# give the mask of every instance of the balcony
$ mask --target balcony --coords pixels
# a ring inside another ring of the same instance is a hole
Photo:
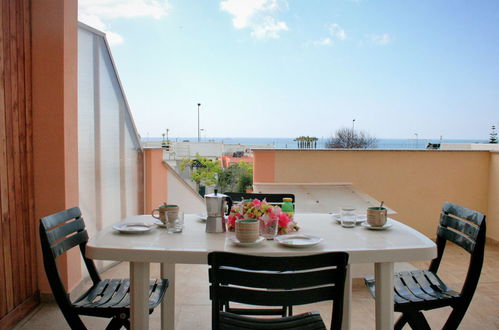
[[[163,150],[142,148],[115,65],[103,33],[76,23],[76,4],[72,1],[56,1],[24,0],[3,6],[0,16],[6,24],[1,25],[0,90],[0,143],[2,147],[0,155],[1,220],[0,225],[0,328],[12,328],[16,322],[19,329],[68,328],[56,305],[50,302],[50,293],[39,257],[39,243],[37,239],[37,219],[76,204],[82,207],[91,234],[132,214],[147,213],[163,201],[179,204],[186,212],[203,213],[203,200],[163,160]],[[499,284],[496,275],[499,269],[499,153],[486,151],[444,151],[274,150],[263,149],[254,151],[254,190],[264,191],[311,186],[347,184],[386,203],[397,212],[396,219],[434,239],[440,207],[446,199],[483,212],[488,216],[488,242],[482,276],[475,296],[461,328],[494,329],[498,327]],[[207,266],[182,265],[177,279],[186,290],[177,297],[178,329],[206,329],[210,318],[210,303],[208,296]],[[360,283],[354,283],[353,329],[374,329],[374,304],[367,291]],[[77,253],[67,253],[61,262],[65,284],[73,294],[85,287],[87,279]],[[467,264],[459,251],[451,245],[448,258],[444,260],[443,279],[458,288]],[[105,277],[128,277],[128,265],[100,261],[99,266]],[[448,316],[436,311],[428,313],[430,324],[440,327]],[[101,321],[87,318],[89,328],[102,328]],[[151,328],[158,328],[159,309],[152,316]],[[425,267],[426,261],[398,267]],[[328,310],[327,305],[319,305],[318,310]],[[152,275],[158,276],[158,268],[153,268]],[[328,205],[322,199],[319,204]]]

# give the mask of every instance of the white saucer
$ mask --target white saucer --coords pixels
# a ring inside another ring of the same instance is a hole
[[[289,235],[285,235],[277,236],[275,239],[277,242],[283,245],[291,247],[304,247],[313,246],[319,243],[323,240],[321,237],[312,236],[301,234],[293,234]]]
[[[385,230],[391,227],[392,227],[393,224],[388,218],[387,221],[384,226],[377,227],[369,225],[366,221],[360,225],[367,229],[374,230]]]
[[[157,219],[155,221],[154,219],[154,224],[160,227],[166,228],[166,224],[161,221],[162,220]]]
[[[148,224],[140,222],[141,223],[122,223],[114,225],[113,228],[114,229],[122,233],[142,233],[147,232],[157,227],[153,224]]]
[[[234,236],[228,238],[232,243],[238,246],[247,247],[257,246],[258,245],[264,241],[265,241],[265,238],[261,236],[259,236],[259,237],[256,241],[247,243],[241,242]]]
[[[357,225],[363,223],[367,220],[367,216],[364,214],[358,214],[356,217],[356,223]],[[341,218],[340,214],[332,214],[332,219],[336,221],[337,223],[341,223]]]

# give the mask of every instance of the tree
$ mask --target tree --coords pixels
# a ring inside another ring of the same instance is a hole
[[[184,170],[188,165],[191,170],[190,178],[196,183],[198,189],[201,184],[208,186],[217,184],[219,174],[223,171],[219,161],[213,161],[204,157],[202,157],[198,154],[196,154],[196,159],[190,160],[184,159],[181,164],[181,169]]]
[[[356,131],[352,128],[341,128],[336,131],[334,136],[325,141],[325,148],[349,148],[366,149],[375,148],[377,144],[377,141],[375,137],[373,137],[362,131]]]
[[[314,137],[305,136],[301,136],[294,139],[294,141],[296,141],[298,145],[298,148],[308,148],[306,149],[316,148],[317,146],[317,144],[318,138]]]
[[[242,161],[231,165],[227,168],[223,170],[219,176],[218,185],[219,189],[223,192],[245,192],[247,188],[252,188],[253,180],[253,164]]]
[[[490,137],[489,139],[489,143],[494,144],[495,144],[499,143],[497,135],[499,134],[495,131],[496,127],[493,125],[491,129]]]

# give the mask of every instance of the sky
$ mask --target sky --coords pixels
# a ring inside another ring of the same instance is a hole
[[[492,125],[499,126],[499,0],[434,0],[402,1],[383,0],[79,0],[79,20],[106,33],[139,134],[144,137],[160,137],[168,128],[170,137],[196,137],[198,132],[198,102],[202,137],[295,137],[303,135],[329,138],[339,128],[352,126],[378,138],[423,138],[466,139],[487,139]]]

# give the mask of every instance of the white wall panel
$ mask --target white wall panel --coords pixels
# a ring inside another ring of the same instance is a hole
[[[81,23],[78,32],[78,137],[80,206],[90,235],[103,228],[118,222],[127,216],[142,213],[143,205],[143,177],[142,150],[113,61],[103,34]],[[97,262],[99,268],[106,265],[101,262]]]

